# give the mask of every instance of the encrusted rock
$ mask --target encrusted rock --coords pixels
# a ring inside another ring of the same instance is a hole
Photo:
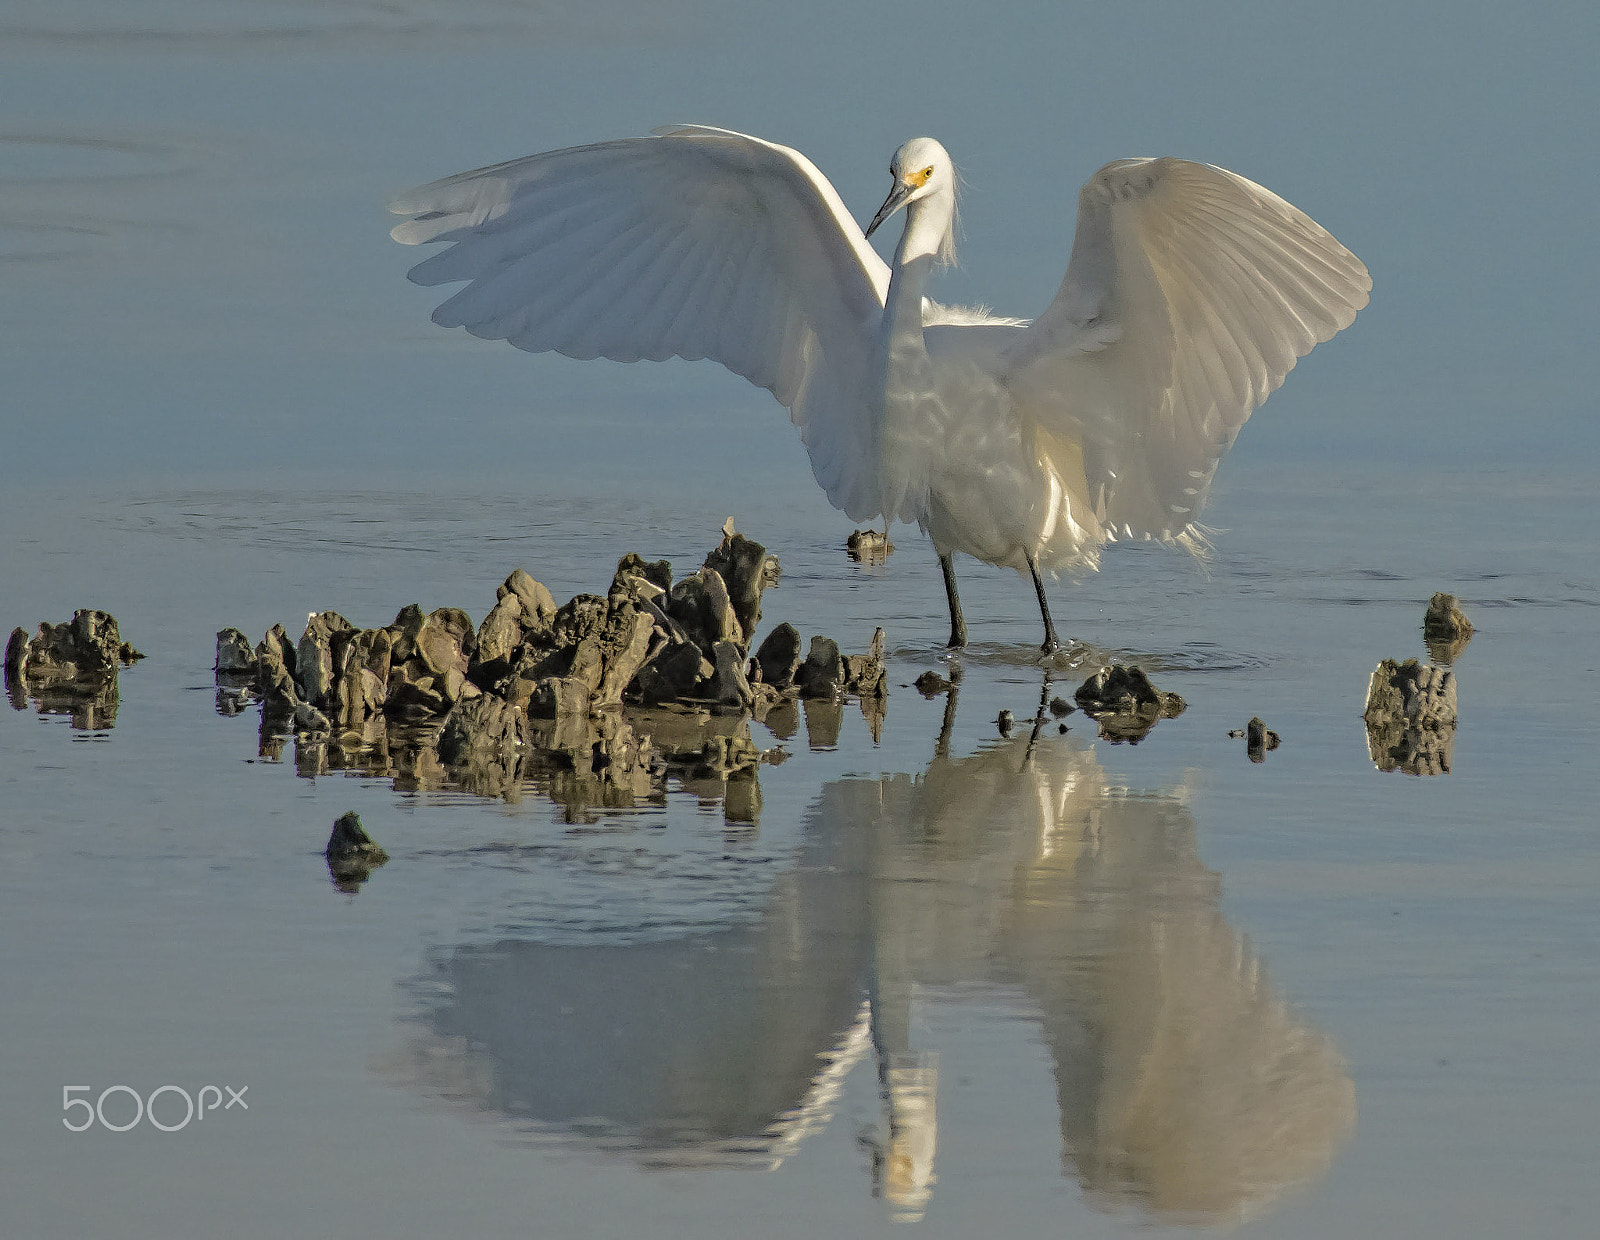
[[[120,667],[145,657],[121,639],[116,619],[108,613],[95,609],[78,609],[71,621],[59,624],[41,623],[31,640],[22,629],[15,630],[7,644],[5,664],[7,672],[28,679],[68,680],[72,679],[99,680],[113,678]]]
[[[1364,717],[1369,722],[1399,719],[1411,726],[1434,729],[1454,728],[1457,723],[1457,698],[1455,672],[1449,670],[1423,666],[1414,658],[1401,663],[1386,658],[1380,662],[1371,677]]]
[[[847,656],[844,660],[844,690],[865,699],[887,697],[887,670],[883,658],[885,637],[883,628],[879,627],[875,631],[867,654]]]
[[[655,625],[652,615],[625,601],[620,601],[609,610],[604,627],[597,640],[601,674],[593,692],[594,705],[601,707],[620,705],[624,692],[633,680],[649,654]]]
[[[669,592],[672,587],[672,572],[670,562],[665,560],[650,562],[634,551],[623,556],[619,561],[613,583],[613,592],[625,578],[629,587],[633,589],[633,583],[641,582],[648,586],[645,596],[653,599]]]
[[[735,532],[731,517],[724,526],[722,542],[706,556],[704,567],[717,573],[724,583],[740,630],[738,640],[743,654],[761,619],[761,595],[767,584],[766,563],[768,558],[765,547]]]
[[[914,687],[926,698],[932,698],[948,691],[951,687],[951,682],[936,672],[929,670],[919,675],[913,683]]]
[[[1416,775],[1449,773],[1457,721],[1457,698],[1455,673],[1448,669],[1422,666],[1415,658],[1401,663],[1388,659],[1380,661],[1370,680],[1364,716],[1373,763],[1382,771],[1397,770]]]
[[[330,706],[340,728],[345,731],[360,730],[368,719],[381,714],[388,699],[391,664],[392,636],[386,628],[355,632],[340,644]]]
[[[334,678],[333,634],[348,632],[354,627],[334,610],[310,614],[296,650],[295,679],[301,699],[319,707],[328,699]]]

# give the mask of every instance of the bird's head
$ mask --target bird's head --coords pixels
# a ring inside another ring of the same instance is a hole
[[[950,224],[939,250],[938,258],[945,263],[954,262],[954,226],[957,180],[954,165],[942,144],[932,138],[918,137],[905,142],[893,155],[889,168],[893,183],[889,194],[865,231],[867,238],[887,219],[901,208],[926,198],[941,197],[949,202]]]

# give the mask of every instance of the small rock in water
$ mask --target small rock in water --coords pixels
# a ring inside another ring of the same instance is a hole
[[[1230,736],[1243,736],[1247,741],[1247,755],[1252,763],[1261,764],[1265,759],[1265,754],[1280,747],[1281,739],[1277,733],[1266,728],[1264,721],[1257,716],[1252,716],[1245,729],[1230,733]]]
[[[1443,666],[1449,666],[1459,657],[1473,636],[1474,628],[1459,607],[1454,596],[1443,592],[1435,592],[1425,613],[1423,624],[1424,639],[1432,659]]]
[[[887,671],[883,657],[885,640],[884,630],[877,627],[867,654],[848,656],[844,659],[845,672],[844,687],[845,691],[863,698],[885,698],[887,693]]]
[[[371,870],[385,864],[389,858],[387,853],[371,839],[355,812],[348,812],[336,820],[325,851],[325,855],[330,874],[335,884],[340,890],[353,893],[370,877]]]
[[[919,675],[912,685],[926,698],[933,698],[951,689],[951,682],[930,669]]]
[[[79,609],[71,621],[59,624],[40,623],[31,639],[23,628],[14,628],[7,642],[4,659],[4,679],[13,708],[24,709],[30,697],[41,714],[70,714],[74,728],[93,732],[114,726],[118,700],[118,669],[145,657],[121,638],[116,619],[108,613],[93,609]]]
[[[1116,743],[1139,743],[1161,718],[1177,718],[1186,708],[1186,703],[1177,693],[1163,692],[1155,688],[1144,671],[1136,666],[1111,664],[1084,682],[1075,693],[1076,704],[1099,725],[1101,737]]]
[[[999,733],[1002,737],[1010,737],[1014,724],[1014,717],[1013,712],[1007,709],[1001,709],[996,721]]]
[[[1052,715],[1057,718],[1063,718],[1073,713],[1075,708],[1064,699],[1058,696],[1051,699],[1049,703],[1049,709]]]
[[[847,551],[851,559],[861,563],[872,564],[882,564],[894,550],[894,546],[889,540],[886,532],[880,532],[869,528],[852,531],[847,540]]]

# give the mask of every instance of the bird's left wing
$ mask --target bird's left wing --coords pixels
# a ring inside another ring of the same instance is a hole
[[[390,210],[411,217],[391,231],[401,243],[447,242],[450,247],[415,266],[408,275],[420,285],[468,282],[434,311],[434,322],[533,351],[624,361],[710,358],[774,393],[813,437],[797,406],[819,361],[834,372],[864,366],[888,285],[889,271],[868,244],[832,186],[802,154],[788,148],[726,130],[685,125],[642,137],[548,152],[443,179],[399,197]]]
[[[1205,497],[1218,460],[1250,414],[1281,382],[1300,356],[1348,325],[1367,301],[1372,282],[1362,262],[1301,211],[1248,179],[1218,167],[1170,158],[1120,160],[1104,166],[1081,190],[1076,233],[1067,272],[1053,304],[1006,348],[998,366],[1018,414],[1048,432],[1081,443],[1089,502],[1110,536],[1184,540]]]

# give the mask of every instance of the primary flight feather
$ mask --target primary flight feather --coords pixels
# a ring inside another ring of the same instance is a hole
[[[1308,350],[1350,324],[1372,287],[1365,266],[1311,219],[1261,186],[1221,168],[1172,158],[1115,160],[1083,186],[1069,266],[1055,299],[1033,323],[938,305],[923,294],[932,267],[953,254],[956,172],[941,144],[914,138],[894,153],[891,193],[864,233],[831,185],[799,151],[726,130],[684,125],[648,136],[548,152],[439,180],[395,200],[395,241],[449,244],[409,272],[420,285],[465,283],[433,313],[434,322],[530,350],[623,361],[711,358],[773,393],[800,429],[816,478],[831,502],[854,519],[914,522],[931,537],[945,576],[954,647],[966,642],[951,558],[956,551],[1032,575],[1051,649],[1056,641],[1039,568],[1094,566],[1105,541],[1145,537],[1192,548],[1215,466],[1247,418]],[[866,237],[902,207],[907,220],[891,266],[883,264]]]

